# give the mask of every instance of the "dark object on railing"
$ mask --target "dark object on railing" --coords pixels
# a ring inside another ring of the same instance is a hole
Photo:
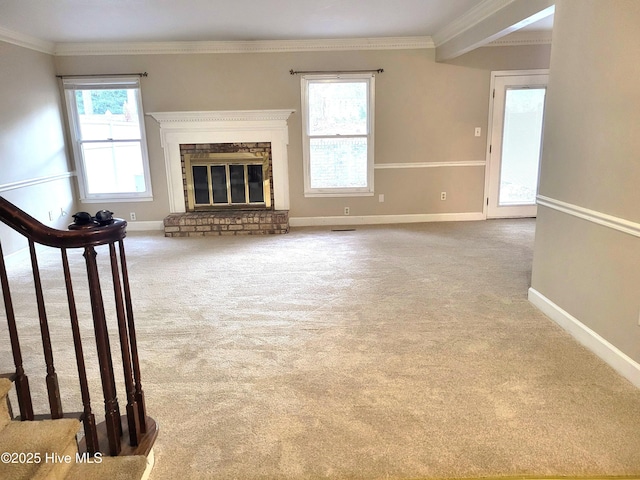
[[[97,212],[95,216],[95,220],[102,226],[107,225],[111,223],[113,223],[114,219],[113,218],[113,212],[106,210],[101,210]]]
[[[110,455],[148,454],[158,434],[156,422],[146,415],[141,379],[134,320],[123,241],[126,234],[126,221],[114,217],[109,210],[100,210],[94,218],[87,212],[76,213],[68,231],[56,230],[44,225],[0,196],[0,221],[28,238],[46,369],[46,380],[50,409],[50,418],[60,418],[64,415],[54,363],[53,352],[35,247],[36,243],[60,249],[72,330],[83,409],[81,416],[85,435],[79,447],[91,454],[99,452]],[[83,248],[86,266],[93,323],[105,409],[105,422],[97,426],[91,406],[88,379],[75,300],[67,253],[67,248]],[[117,322],[127,403],[125,416],[121,416],[117,396],[115,376],[99,274],[95,246],[108,245],[116,309]],[[0,244],[0,277],[15,367],[15,381],[21,420],[33,420],[34,416],[28,380],[25,374],[6,268]],[[123,432],[128,438],[128,445],[122,443]]]
[[[92,216],[87,212],[79,212],[73,215],[74,223],[70,227],[74,226],[75,227],[83,226],[87,225],[89,226],[93,226],[98,223],[95,222]]]
[[[96,213],[95,217],[92,217],[88,212],[79,212],[73,215],[74,222],[68,226],[70,230],[74,230],[90,228],[97,226],[105,226],[114,223],[113,212],[106,210],[101,210]]]

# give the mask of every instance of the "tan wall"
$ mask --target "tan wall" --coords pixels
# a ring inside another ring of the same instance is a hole
[[[549,95],[548,126],[545,130],[545,166],[541,174],[541,193],[592,209],[640,223],[640,171],[638,158],[640,150],[640,99],[638,87],[640,75],[640,36],[637,23],[640,18],[640,3],[634,0],[612,1],[590,1],[583,2],[565,2],[561,7],[562,20],[553,35],[557,41],[554,46],[555,69],[550,80]]]
[[[640,48],[640,3],[635,0],[591,0],[571,1],[559,0],[556,9],[541,170],[540,193],[547,197],[590,210],[594,216],[611,215],[635,224],[638,232],[640,219],[640,92],[638,88]],[[640,238],[546,207],[539,207],[532,281],[532,287],[635,360],[640,362]]]
[[[375,163],[447,162],[485,160],[490,73],[493,69],[548,68],[548,47],[486,48],[460,58],[453,64],[435,63],[433,50],[407,50],[244,54],[201,54],[56,57],[58,74],[87,74],[147,71],[150,75],[142,80],[143,104],[146,112],[161,111],[270,109],[294,108],[297,112],[290,119],[289,169],[291,204],[290,217],[316,217],[342,215],[344,206],[351,206],[351,215],[482,212],[484,167],[455,167],[416,169],[376,169],[375,174],[375,197],[305,198],[303,192],[300,104],[300,77],[290,75],[288,70],[331,70],[384,68],[384,72],[376,77]],[[159,126],[149,117],[146,122],[155,202],[145,203],[103,205],[122,217],[135,210],[139,220],[161,220],[169,211],[164,158],[159,139]],[[482,127],[483,137],[474,137],[474,127]],[[440,191],[448,191],[448,201],[440,201]],[[378,193],[385,194],[385,203],[378,203]]]
[[[61,208],[68,212],[74,212],[72,180],[67,178],[31,186],[13,188],[12,184],[48,176],[64,174],[70,171],[65,145],[63,124],[58,86],[52,56],[0,41],[0,167],[0,195],[46,224],[59,228],[65,228],[70,221],[69,217],[60,218],[59,214]],[[7,255],[27,245],[24,238],[0,223],[0,237],[4,254]],[[49,210],[54,211],[54,221],[49,220]]]

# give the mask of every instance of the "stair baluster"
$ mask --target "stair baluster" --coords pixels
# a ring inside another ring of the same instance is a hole
[[[63,418],[63,413],[57,375],[55,371],[54,362],[49,329],[41,282],[34,241],[29,238],[29,246],[36,297],[41,334],[47,373],[46,378],[46,383],[51,415],[52,419]]]
[[[15,381],[14,379],[19,406],[21,420],[33,420],[34,415],[29,385],[28,378],[24,372],[22,356],[11,295],[1,243],[0,244],[0,281],[2,289],[10,339],[15,368]]]
[[[115,245],[110,242],[109,247],[111,267],[115,298],[116,312],[123,365],[125,386],[127,399],[127,405],[126,407],[130,445],[134,446],[138,445],[140,433],[140,421],[138,415],[139,413],[135,397],[135,393],[131,363],[130,345],[125,316],[125,310]]]
[[[138,416],[140,420],[140,430],[142,434],[147,433],[146,418],[146,410],[144,394],[142,387],[136,335],[131,296],[130,291],[126,258],[123,242],[119,240],[119,250],[123,281],[123,285],[125,301],[130,344],[132,365],[135,385],[135,397],[139,413]]]
[[[93,455],[99,451],[99,445],[95,417],[91,409],[90,396],[83,351],[82,342],[70,271],[68,261],[67,253],[65,248],[61,248],[62,262],[66,288],[75,353],[83,406],[83,414],[82,419],[88,454]]]

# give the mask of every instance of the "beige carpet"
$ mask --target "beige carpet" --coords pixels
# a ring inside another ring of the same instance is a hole
[[[401,479],[490,476],[595,476],[640,474],[640,392],[572,339],[527,302],[535,223],[530,220],[495,221],[358,228],[354,231],[332,232],[330,227],[297,229],[285,236],[166,239],[159,234],[131,234],[126,241],[148,410],[161,427],[152,479]],[[58,274],[44,274],[59,375],[67,410],[80,410],[75,374],[63,288]],[[15,307],[28,311],[29,272],[16,255],[11,262]],[[21,313],[21,340],[30,359],[41,351],[35,317]],[[42,367],[32,359],[27,364],[38,411],[46,409]],[[89,307],[81,307],[88,357],[93,356]],[[0,331],[0,368],[7,371],[11,364],[5,331]],[[42,269],[58,272],[56,252],[43,254]],[[83,258],[73,251],[73,271],[82,279]],[[77,297],[82,302],[86,282],[76,281]],[[102,412],[101,400],[94,394],[94,411]],[[119,351],[114,334],[112,348]]]

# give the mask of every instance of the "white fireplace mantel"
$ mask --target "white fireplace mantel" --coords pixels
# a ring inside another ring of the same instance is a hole
[[[287,148],[288,144],[288,117],[296,111],[294,109],[280,110],[203,111],[171,112],[157,112],[147,113],[160,124],[161,144],[164,150],[166,171],[167,171],[169,200],[171,213],[181,213],[187,211],[184,203],[183,180],[180,153],[180,144],[219,143],[241,143],[270,142],[271,146],[274,199],[274,209],[279,210],[289,210],[289,189]]]

